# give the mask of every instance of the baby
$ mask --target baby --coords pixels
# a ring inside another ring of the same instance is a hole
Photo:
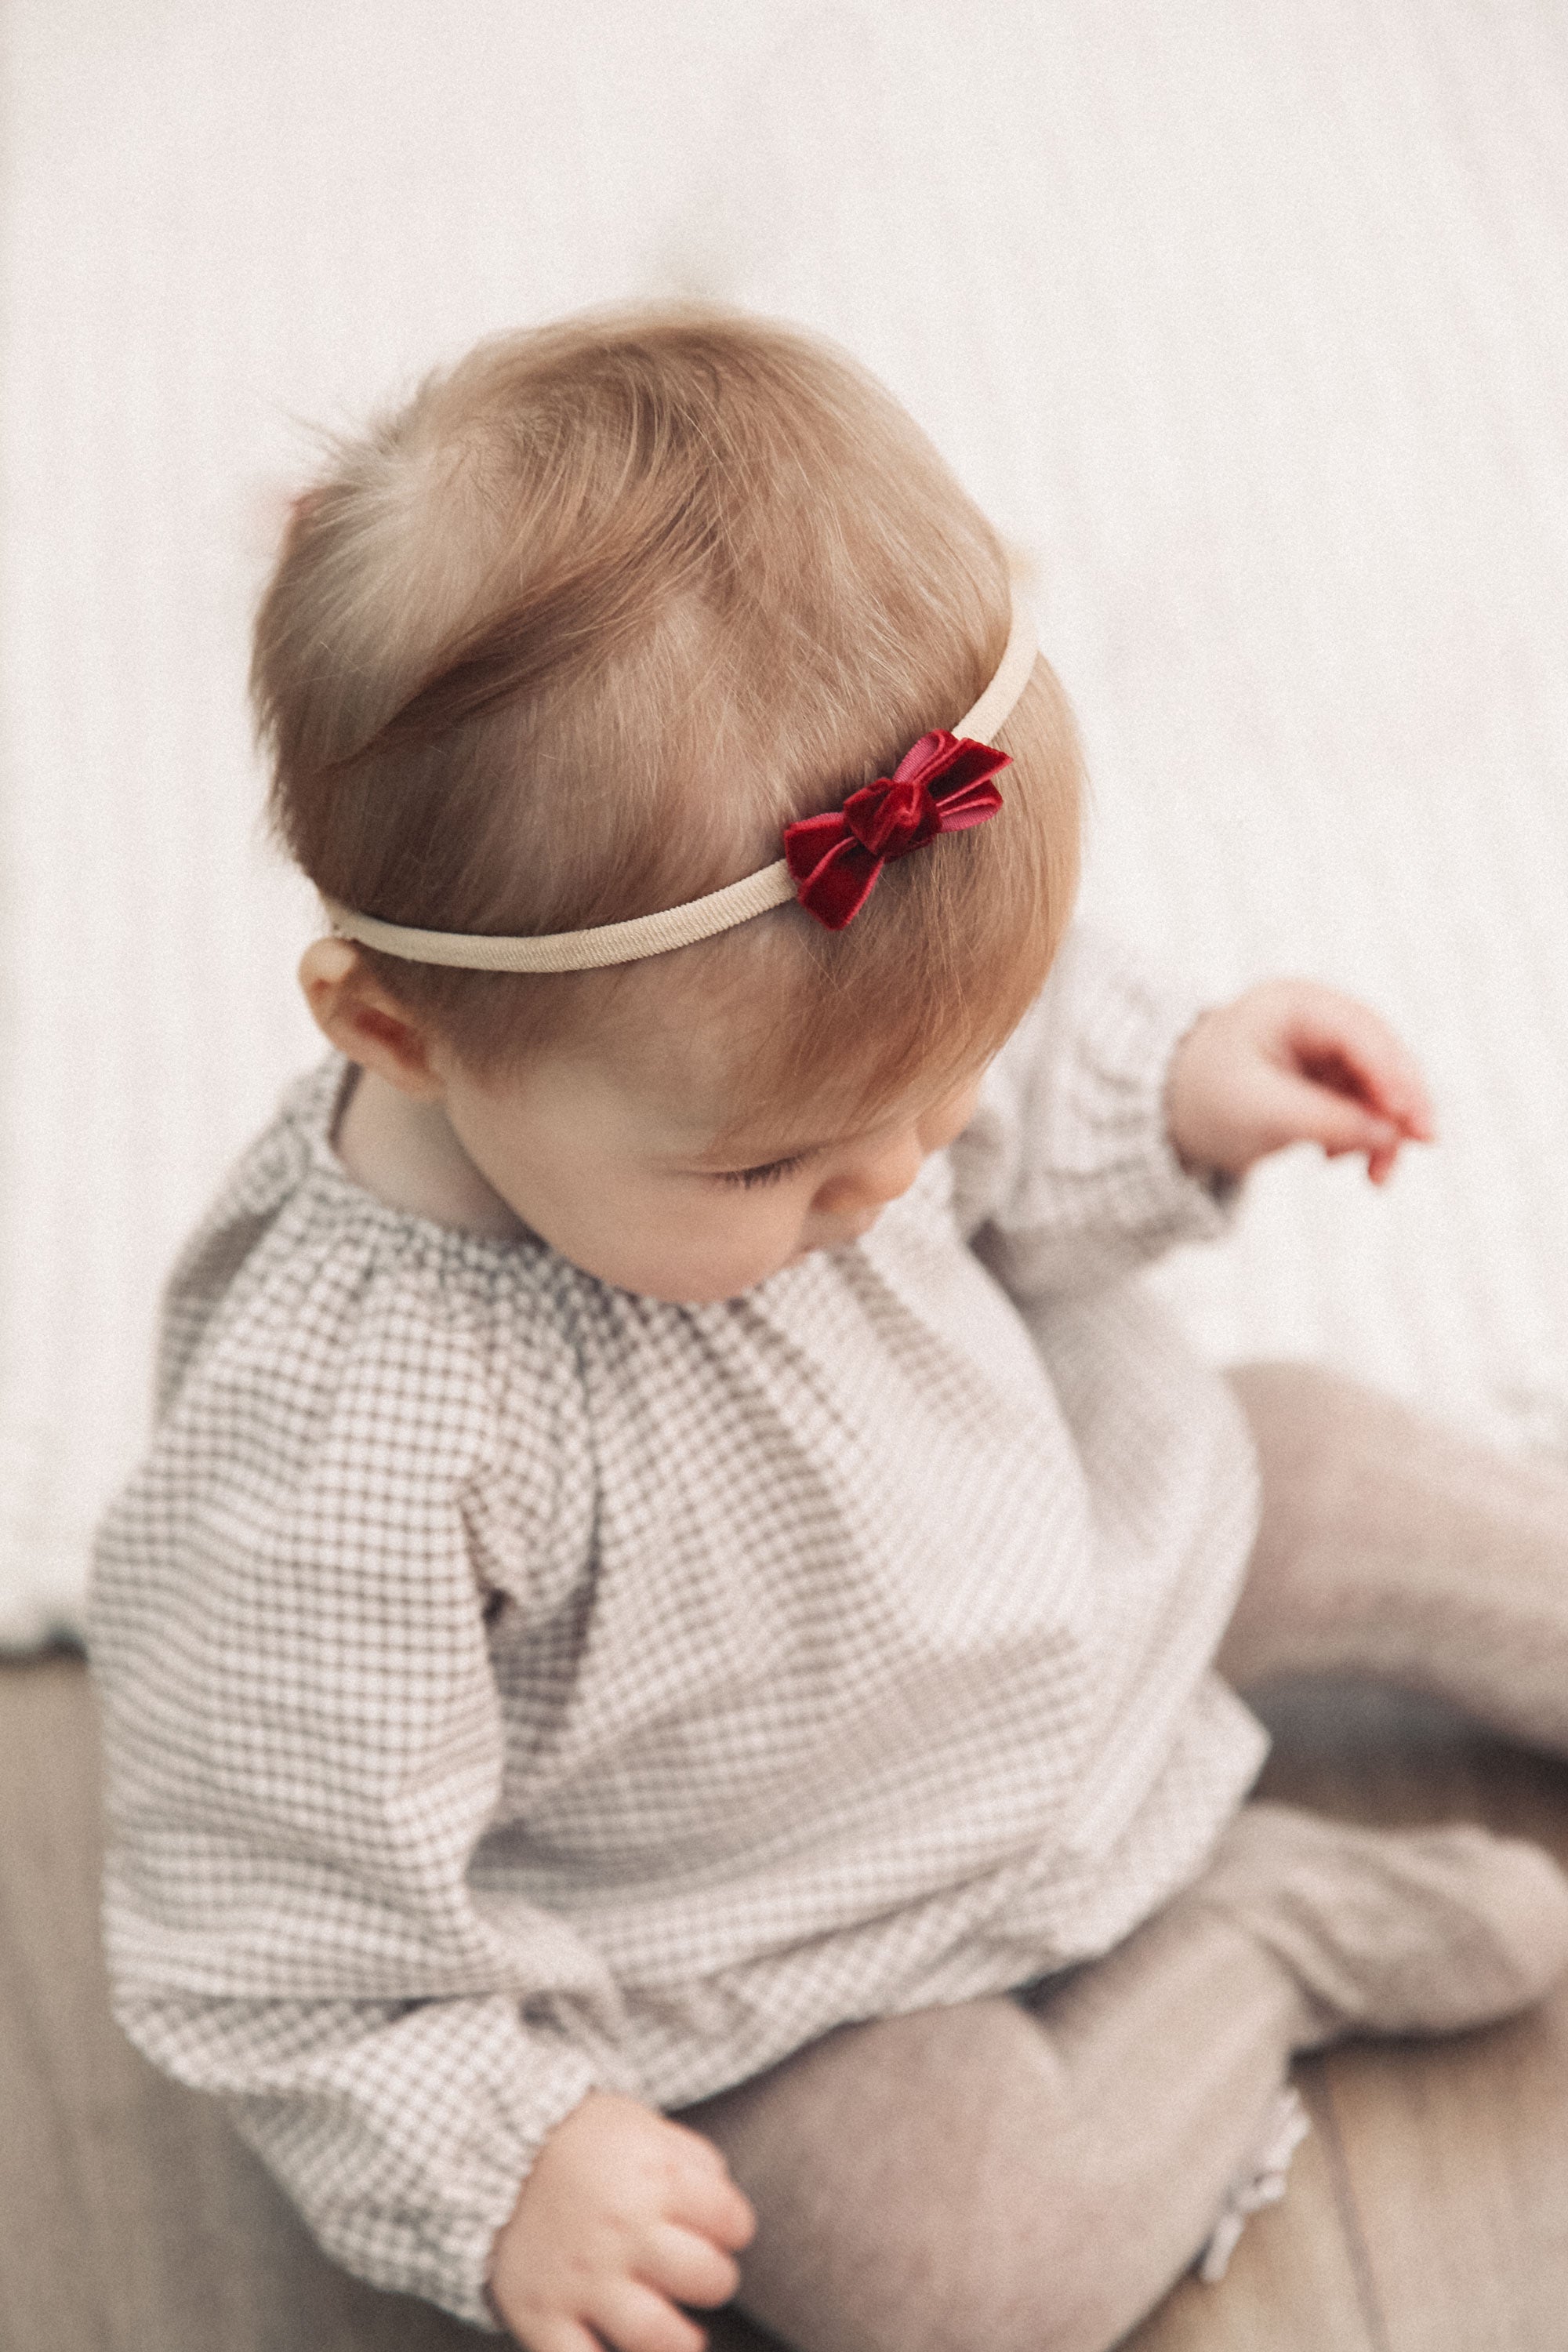
[[[485,345],[332,461],[298,503],[258,622],[253,678],[280,832],[331,910],[300,976],[333,1056],[295,1087],[188,1247],[169,1286],[153,1447],[101,1532],[90,1622],[110,1774],[107,1937],[123,2026],[172,2074],[218,2094],[339,2260],[543,2352],[693,2352],[699,2310],[731,2296],[804,2352],[1105,2352],[1169,2286],[1289,2135],[1289,2059],[1350,2031],[1444,2031],[1522,2007],[1568,1962],[1568,1888],[1544,1853],[1468,1829],[1379,1834],[1245,1801],[1266,1742],[1231,1685],[1297,1665],[1381,1673],[1446,1693],[1528,1739],[1568,1747],[1563,1483],[1465,1449],[1391,1404],[1305,1369],[1205,1370],[1130,1276],[1173,1243],[1218,1232],[1247,1169],[1294,1141],[1365,1155],[1374,1181],[1433,1127],[1419,1074],[1376,1015],[1323,987],[1273,982],[1216,1009],[1170,1002],[1073,922],[1081,778],[1073,725],[985,521],[898,405],[831,348],[743,318],[680,310],[582,320]]]

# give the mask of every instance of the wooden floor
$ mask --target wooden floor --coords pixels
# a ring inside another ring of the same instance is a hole
[[[0,1668],[0,2352],[457,2352],[483,2339],[422,2305],[361,2287],[326,2263],[214,2106],[160,2080],[121,2041],[110,2020],[96,1935],[97,1781],[90,1703],[80,1662],[61,1656]],[[1540,2011],[1512,2025],[1441,2043],[1357,2045],[1301,2066],[1299,2080],[1316,2128],[1297,2155],[1286,2200],[1251,2222],[1221,2285],[1184,2282],[1128,2343],[1134,2352],[1568,2352],[1568,1985]],[[1533,1836],[1568,1860],[1568,1769],[1506,1751],[1437,1714],[1376,1695],[1300,1690],[1275,1695],[1267,1712],[1279,1738],[1264,1792],[1362,1820],[1410,1824],[1461,1815]],[[756,2352],[763,2339],[729,2318],[714,2326],[714,2352]]]

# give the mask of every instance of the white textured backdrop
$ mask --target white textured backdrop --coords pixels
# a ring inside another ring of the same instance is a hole
[[[1328,1357],[1498,1435],[1559,1444],[1568,1433],[1568,13],[1542,0],[871,0],[837,7],[784,0],[2,0],[5,118],[0,444],[0,1638],[24,1643],[76,1619],[89,1528],[142,1439],[155,1286],[184,1229],[313,1039],[291,987],[310,900],[263,849],[242,690],[247,618],[310,422],[348,422],[483,332],[616,296],[692,289],[806,320],[840,337],[894,384],[1040,572],[1046,638],[1082,715],[1097,785],[1089,905],[1216,992],[1276,969],[1310,971],[1368,994],[1417,1043],[1436,1087],[1445,1138],[1376,1196],[1352,1169],[1294,1154],[1262,1172],[1235,1241],[1159,1277],[1209,1347]]]

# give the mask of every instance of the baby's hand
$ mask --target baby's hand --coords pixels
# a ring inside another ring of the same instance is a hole
[[[1257,1160],[1299,1140],[1317,1141],[1330,1157],[1364,1150],[1373,1183],[1386,1180],[1405,1139],[1430,1141],[1435,1134],[1431,1107],[1420,1073],[1386,1023],[1356,1001],[1312,982],[1282,980],[1264,982],[1202,1015],[1173,1055],[1165,1092],[1170,1139],[1184,1165],[1241,1176]]]
[[[595,2090],[549,2136],[492,2250],[490,2293],[501,2318],[530,2352],[599,2352],[605,2343],[620,2352],[700,2352],[705,2332],[676,2307],[678,2302],[712,2307],[729,2300],[740,2279],[732,2256],[754,2233],[754,2216],[716,2147],[698,2134],[625,2095]]]

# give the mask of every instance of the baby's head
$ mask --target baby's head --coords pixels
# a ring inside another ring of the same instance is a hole
[[[805,334],[721,312],[658,310],[578,320],[485,344],[333,460],[300,499],[258,618],[253,679],[279,835],[325,898],[390,923],[449,933],[531,935],[575,931],[679,906],[777,860],[782,828],[886,774],[928,730],[953,727],[994,675],[1010,631],[1008,566],[996,536],[910,418],[845,355]],[[674,951],[590,971],[525,973],[446,969],[339,940],[317,942],[302,970],[312,1007],[334,1043],[416,1099],[439,1104],[468,1156],[518,1216],[590,1273],[654,1296],[691,1300],[732,1296],[809,1249],[853,1238],[964,1119],[978,1074],[1040,987],[1077,885],[1079,768],[1070,714],[1043,660],[995,740],[1011,756],[997,816],[888,865],[865,907],[837,932],[793,902]]]

